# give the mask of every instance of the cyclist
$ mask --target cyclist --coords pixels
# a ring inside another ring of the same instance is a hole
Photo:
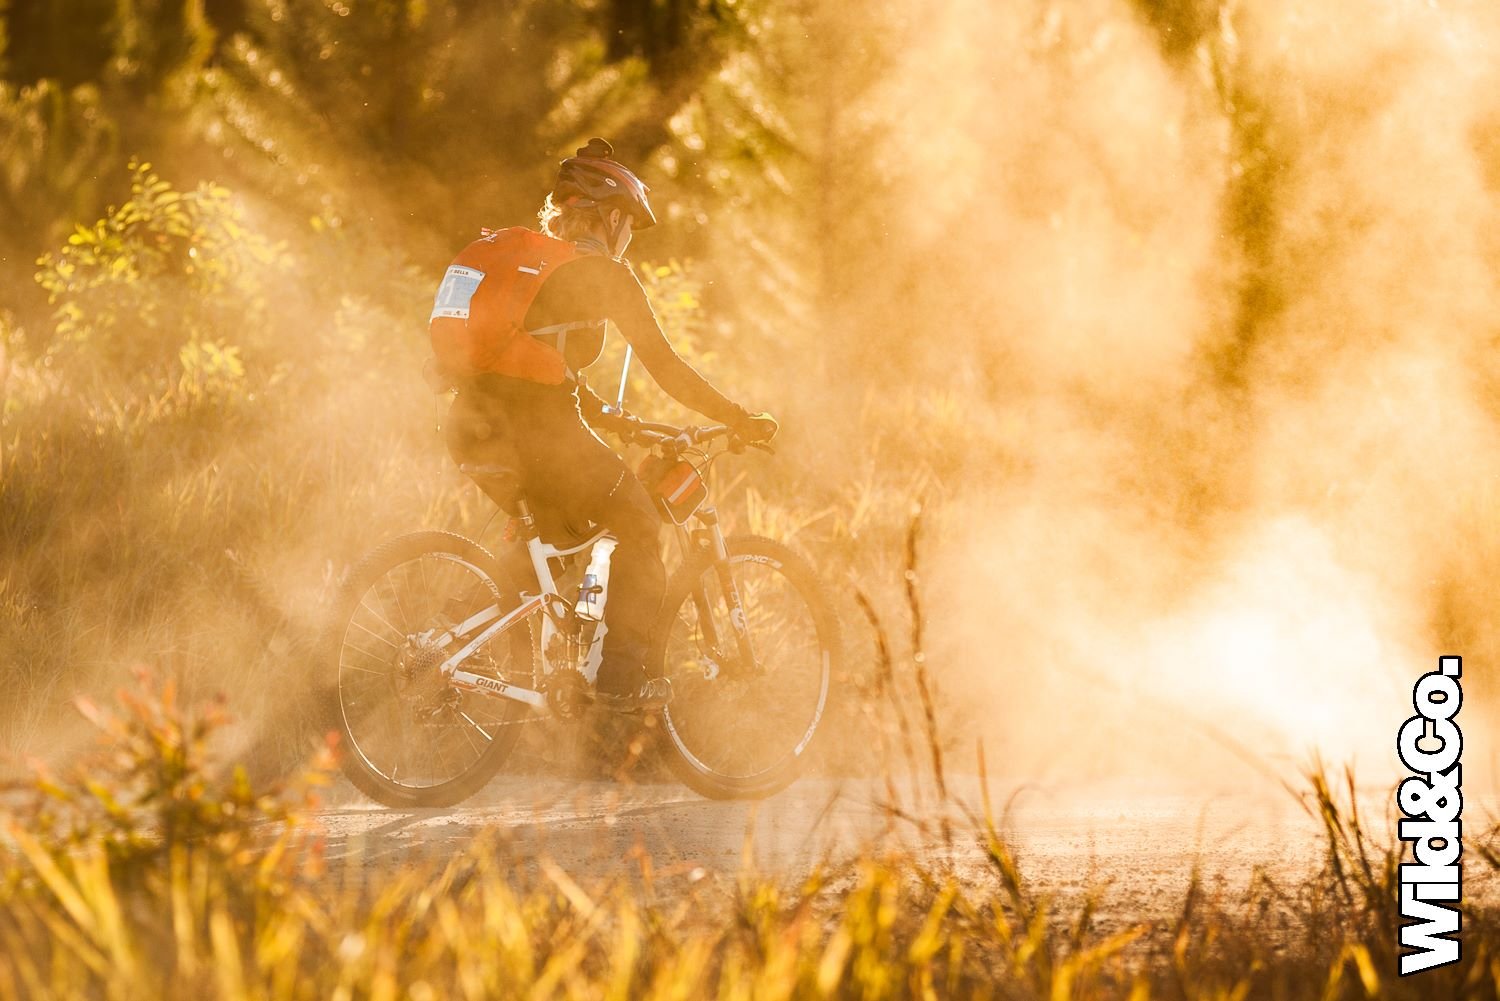
[[[671,699],[670,682],[647,676],[644,668],[666,583],[659,547],[661,520],[646,489],[622,459],[590,429],[619,427],[625,415],[612,414],[579,374],[601,354],[606,320],[612,321],[662,388],[682,404],[734,429],[746,441],[769,441],[779,425],[768,413],[750,413],[721,394],[675,351],[661,329],[638,280],[622,257],[635,231],[655,224],[646,185],[614,158],[610,143],[595,137],[563,162],[540,215],[540,232],[522,228],[488,231],[457,258],[439,290],[430,329],[440,368],[459,390],[447,423],[447,447],[459,463],[491,461],[508,449],[522,488],[543,524],[579,532],[590,522],[609,528],[619,541],[612,558],[604,644],[595,701],[616,711],[653,710]]]

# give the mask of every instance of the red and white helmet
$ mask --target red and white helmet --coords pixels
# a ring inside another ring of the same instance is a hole
[[[613,148],[605,139],[594,137],[572,157],[566,159],[561,163],[552,194],[553,203],[560,206],[592,207],[618,207],[631,216],[635,230],[655,225],[656,220],[648,199],[649,188],[630,170],[612,158]]]

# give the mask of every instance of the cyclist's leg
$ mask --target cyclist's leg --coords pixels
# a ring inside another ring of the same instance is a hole
[[[611,560],[609,590],[605,614],[607,629],[598,679],[599,691],[616,694],[634,691],[646,680],[644,665],[651,648],[651,631],[657,619],[665,588],[666,576],[660,553],[660,519],[643,485],[621,461],[618,482],[594,506],[593,520],[610,528],[619,541]]]
[[[452,403],[445,419],[443,429],[448,452],[456,464],[462,466],[468,464],[487,466],[518,467],[520,462],[516,447],[516,436],[512,432],[506,410],[497,399],[476,391],[461,391]],[[477,486],[500,505],[509,498],[491,495],[489,483],[483,479],[476,479]]]
[[[645,680],[643,666],[651,647],[651,637],[665,588],[665,572],[660,553],[660,519],[645,488],[619,455],[586,427],[572,392],[549,387],[524,387],[506,395],[506,409],[521,462],[526,492],[536,506],[544,507],[571,524],[595,523],[609,528],[618,541],[612,558],[606,616],[608,628],[598,680],[599,690],[613,694],[634,692]]]
[[[493,397],[475,390],[461,390],[450,407],[443,425],[446,447],[456,465],[500,466],[520,469],[520,461],[515,439],[503,406]],[[513,580],[522,582],[535,580],[529,555],[524,545],[514,542],[493,542],[488,543],[500,564]],[[505,507],[511,500],[508,487],[500,487],[506,494],[496,495],[494,481],[480,478],[473,482],[498,506]]]

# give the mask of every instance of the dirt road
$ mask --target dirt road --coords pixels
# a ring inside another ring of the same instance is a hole
[[[371,864],[400,864],[414,858],[435,858],[461,852],[479,832],[498,827],[510,839],[519,864],[546,855],[570,872],[584,877],[634,869],[627,860],[636,844],[648,849],[657,875],[695,878],[731,876],[739,870],[748,840],[757,867],[764,871],[798,871],[822,857],[836,857],[889,840],[955,866],[961,874],[983,879],[984,853],[964,824],[958,823],[950,846],[934,822],[925,833],[882,808],[889,795],[880,783],[807,779],[761,804],[713,802],[675,784],[624,786],[611,783],[501,777],[461,808],[442,810],[391,810],[370,805],[349,789],[323,815],[332,859],[362,852]],[[1255,867],[1292,882],[1319,863],[1319,828],[1289,796],[1194,796],[1078,786],[1073,788],[1025,788],[1015,796],[1004,828],[1034,886],[1067,902],[1090,888],[1104,887],[1103,915],[1130,921],[1169,916],[1180,904],[1196,863],[1211,890],[1231,896],[1244,889]],[[935,799],[907,788],[898,790],[906,814],[936,822]],[[1019,787],[995,782],[991,797],[998,811]],[[956,780],[959,797],[978,804],[978,782]]]

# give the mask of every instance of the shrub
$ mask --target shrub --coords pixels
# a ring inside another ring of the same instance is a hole
[[[91,226],[78,225],[60,252],[42,256],[37,278],[54,306],[55,331],[47,346],[50,356],[96,389],[123,379],[136,391],[137,400],[169,399],[189,406],[232,397],[246,373],[240,345],[229,341],[231,335],[257,343],[257,331],[267,328],[269,283],[289,265],[285,249],[251,229],[227,189],[207,183],[183,193],[157,175],[148,163],[131,162],[131,198]]]

